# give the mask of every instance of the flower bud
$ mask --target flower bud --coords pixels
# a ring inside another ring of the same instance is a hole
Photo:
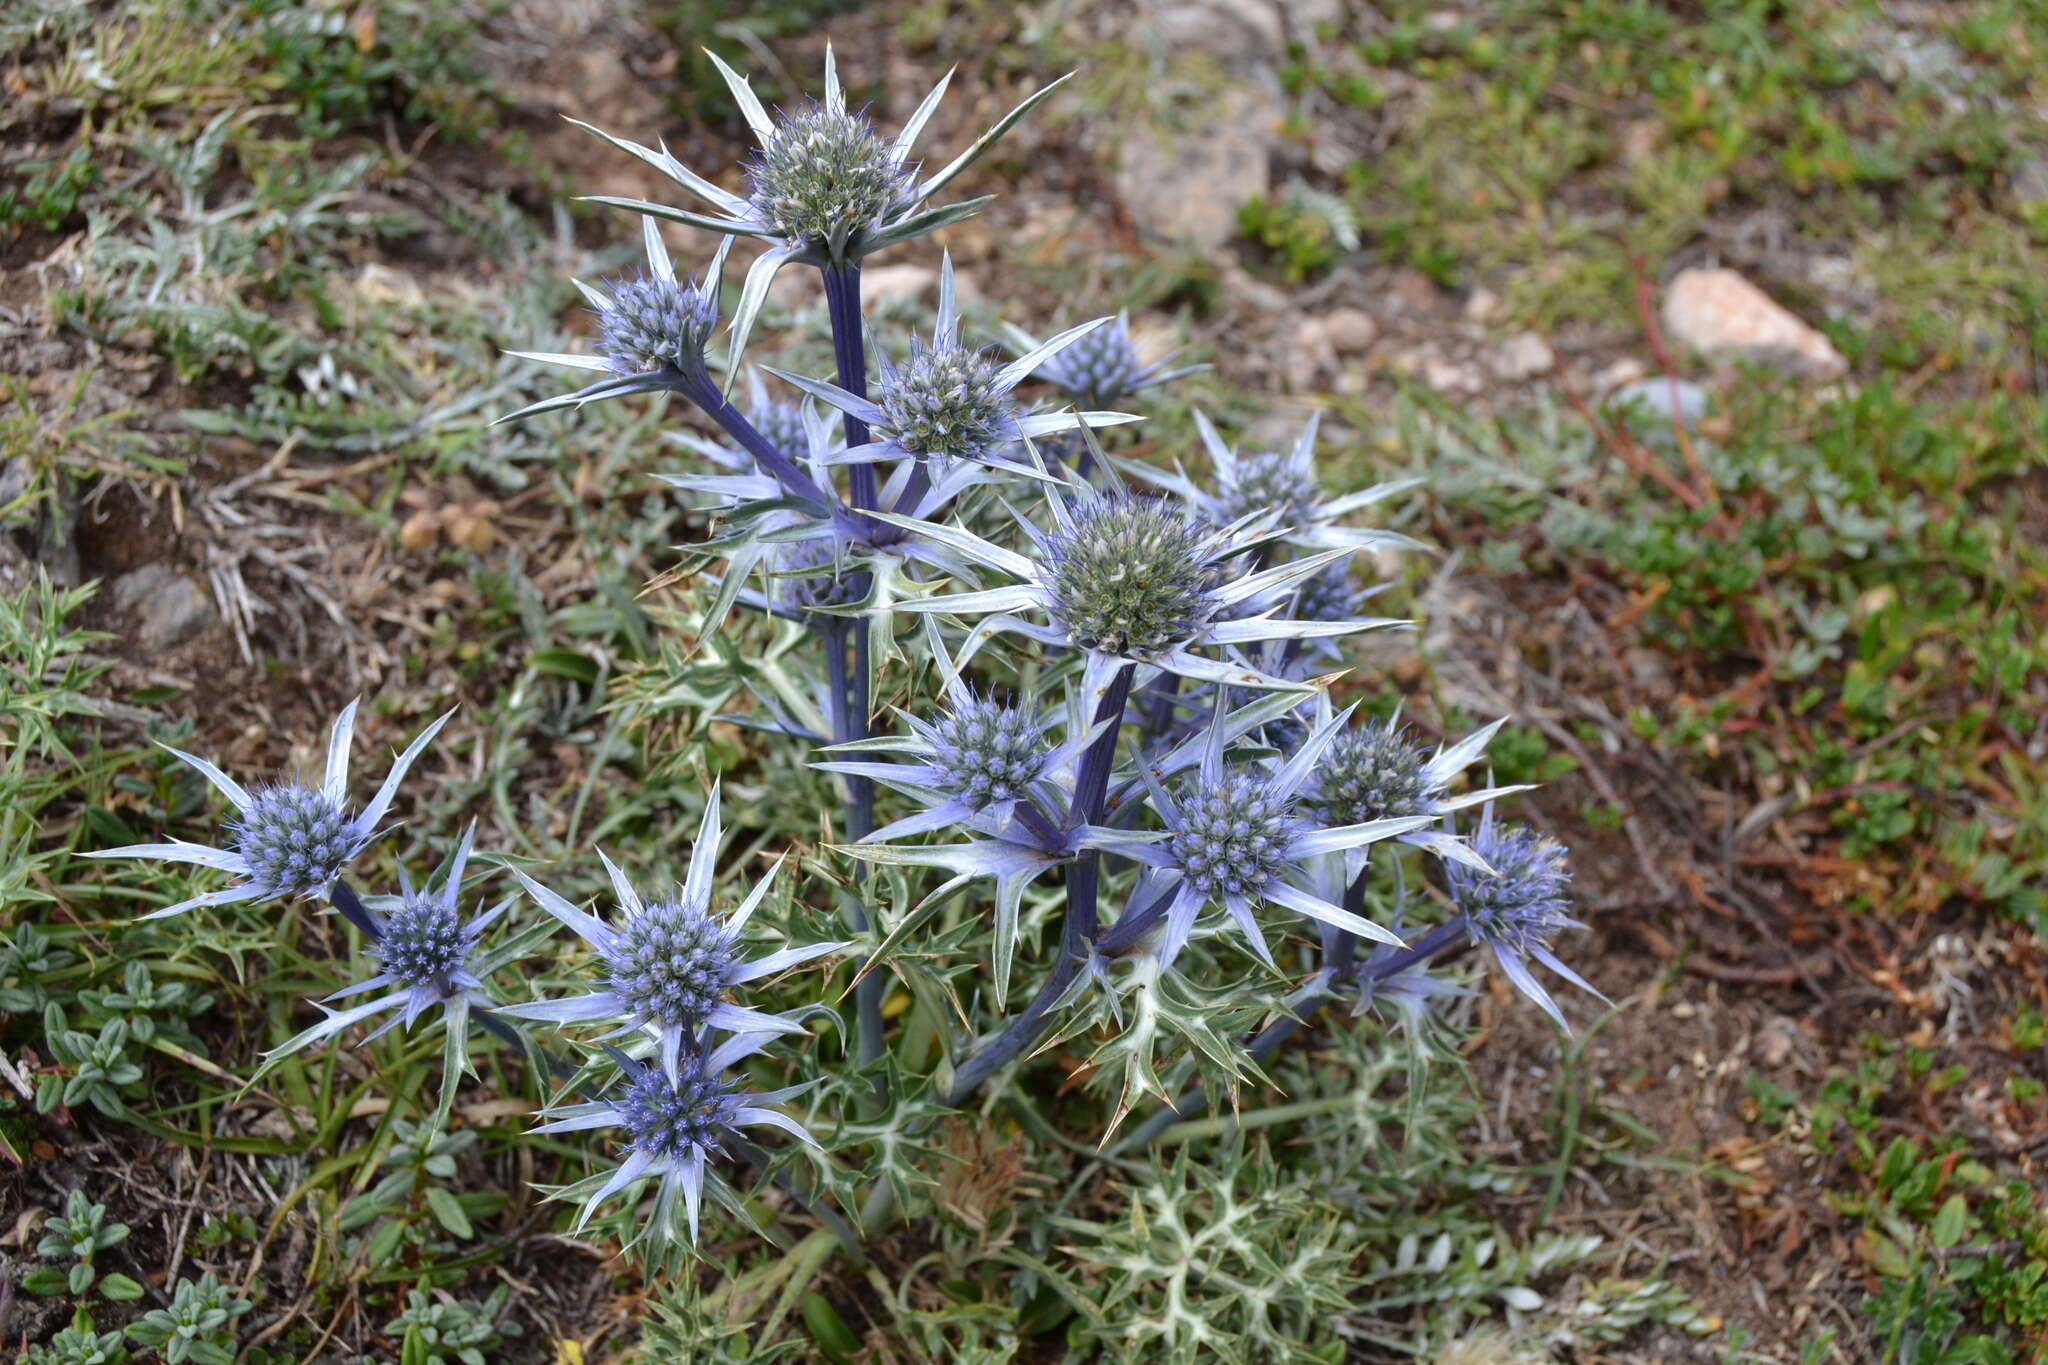
[[[1141,658],[1170,651],[1195,639],[1215,610],[1209,591],[1212,573],[1204,548],[1202,532],[1181,511],[1158,501],[1095,495],[1074,507],[1071,530],[1054,538],[1048,546],[1050,612],[1078,645],[1106,653]]]
[[[608,954],[609,985],[634,1013],[665,1028],[693,1028],[704,1022],[731,983],[738,965],[730,930],[705,912],[674,902],[656,902],[625,919]]]
[[[246,863],[250,881],[277,895],[312,895],[327,887],[357,850],[360,842],[344,812],[320,790],[289,783],[257,792],[235,828],[235,850]]]
[[[881,219],[894,202],[902,186],[902,175],[868,118],[816,107],[780,123],[766,142],[758,159],[749,169],[752,209],[789,241],[841,243]]]
[[[1233,771],[1216,782],[1201,781],[1180,798],[1181,821],[1171,838],[1172,855],[1192,890],[1214,899],[1255,896],[1281,870],[1289,840],[1290,802],[1272,792],[1267,783],[1253,774]]]

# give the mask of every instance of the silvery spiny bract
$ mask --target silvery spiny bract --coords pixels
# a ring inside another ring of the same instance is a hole
[[[680,1239],[674,1220],[679,1194],[690,1241],[696,1239],[702,1196],[708,1184],[721,1199],[731,1201],[718,1177],[707,1168],[744,1126],[773,1126],[814,1147],[818,1144],[801,1123],[769,1106],[780,1104],[809,1088],[809,1083],[756,1094],[738,1091],[726,1073],[735,1063],[762,1049],[770,1035],[740,1034],[700,1053],[694,1052],[676,1069],[651,1068],[608,1048],[620,1068],[623,1088],[614,1098],[565,1104],[546,1111],[551,1120],[531,1130],[537,1135],[612,1128],[623,1130],[624,1158],[612,1172],[602,1172],[559,1192],[556,1197],[581,1202],[579,1229],[603,1202],[646,1178],[658,1181],[655,1214],[640,1235],[652,1230],[664,1239]]]
[[[1474,940],[1486,946],[1514,986],[1543,1009],[1562,1028],[1568,1026],[1556,1002],[1528,968],[1530,960],[1547,967],[1572,984],[1599,996],[1599,992],[1553,954],[1550,945],[1560,930],[1584,927],[1569,917],[1567,851],[1554,840],[1526,827],[1497,824],[1491,806],[1486,808],[1471,846],[1488,871],[1455,862],[1446,867],[1448,889]]]
[[[705,1030],[763,1034],[802,1033],[802,1025],[728,1001],[725,997],[734,988],[847,947],[843,941],[787,948],[748,962],[739,956],[739,935],[771,887],[779,862],[753,889],[730,918],[721,922],[711,910],[712,879],[722,838],[720,790],[715,786],[705,808],[683,883],[674,900],[647,902],[621,870],[600,852],[623,918],[615,925],[606,925],[515,868],[514,874],[540,907],[598,948],[603,963],[604,987],[588,995],[509,1006],[502,1011],[507,1016],[563,1023],[618,1020],[622,1026],[612,1037],[643,1030],[657,1041],[663,1074],[674,1079],[685,1048],[696,1048]]]
[[[1408,536],[1383,529],[1345,526],[1340,521],[1420,482],[1415,479],[1390,482],[1334,497],[1328,497],[1315,471],[1314,450],[1321,417],[1312,413],[1290,449],[1242,457],[1225,441],[1207,416],[1197,411],[1194,420],[1214,468],[1214,487],[1198,485],[1177,462],[1172,472],[1134,460],[1118,462],[1124,473],[1170,492],[1209,523],[1221,527],[1253,514],[1272,511],[1282,534],[1291,543],[1309,549],[1419,549],[1423,546]]]
[[[131,857],[190,864],[221,870],[243,879],[240,883],[156,910],[145,918],[161,918],[208,906],[323,894],[343,869],[372,842],[408,768],[454,712],[445,714],[427,726],[395,760],[385,781],[364,809],[352,817],[346,813],[349,751],[358,703],[352,701],[335,720],[329,734],[325,775],[317,786],[286,782],[250,792],[211,763],[169,746],[163,747],[204,776],[233,804],[227,847],[217,848],[181,840],[92,851],[85,856],[100,858]]]

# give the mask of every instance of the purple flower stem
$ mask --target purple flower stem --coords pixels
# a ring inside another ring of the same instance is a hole
[[[865,626],[857,621],[851,631],[858,643],[854,651],[859,678],[849,677],[848,623],[838,618],[819,618],[818,637],[825,656],[828,700],[834,743],[843,743],[866,737]],[[877,972],[863,978],[855,990],[857,1057],[863,1067],[880,1057],[883,1050],[884,1023],[881,1012],[884,978]],[[851,776],[846,782],[848,802],[847,823],[849,838],[856,842],[874,830],[874,785],[866,779]],[[857,934],[867,932],[869,924],[859,889],[865,882],[861,869],[855,872],[855,890],[846,907],[848,923]]]
[[[382,925],[375,915],[346,882],[338,878],[327,886],[326,894],[329,904],[358,928],[373,942],[383,938]]]
[[[828,309],[839,387],[859,398],[867,398],[864,336],[859,265],[857,261],[821,267]],[[875,465],[871,462],[850,465],[849,488],[852,505],[862,511],[877,507],[878,493]],[[848,447],[866,444],[870,438],[866,424],[850,414],[841,414]]]
[[[678,390],[716,422],[753,458],[762,471],[774,478],[790,496],[803,503],[816,514],[829,515],[836,509],[836,498],[822,489],[783,452],[758,431],[745,416],[727,402],[707,372],[686,375]]]
[[[939,1100],[948,1107],[957,1107],[997,1071],[1030,1048],[1042,1036],[1056,1006],[1093,950],[1100,882],[1100,852],[1088,851],[1077,858],[1068,875],[1066,904],[1058,956],[1049,978],[1025,1008],[997,1037],[963,1062]],[[1070,830],[1099,820],[1134,671],[1128,663],[1118,671],[1098,708],[1096,720],[1109,722],[1103,732],[1084,753],[1067,822]]]

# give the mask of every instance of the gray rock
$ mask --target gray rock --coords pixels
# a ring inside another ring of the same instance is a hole
[[[156,563],[131,571],[113,581],[109,598],[117,608],[130,613],[136,622],[134,640],[145,650],[158,651],[170,649],[202,634],[218,621],[213,602],[196,581],[166,564]]]
[[[1117,191],[1139,226],[1152,233],[1206,248],[1220,247],[1236,234],[1239,208],[1247,199],[1271,193],[1269,141],[1282,115],[1276,100],[1261,91],[1239,85],[1225,89],[1215,103],[1213,122],[1175,133],[1139,126],[1123,144],[1115,181]]]
[[[1687,380],[1670,380],[1662,376],[1652,376],[1633,381],[1616,390],[1608,401],[1615,410],[1631,417],[1646,435],[1668,433],[1674,415],[1689,432],[1696,431],[1707,407],[1707,395],[1701,387]]]
[[[2018,203],[2025,209],[2048,203],[2048,156],[2037,156],[2021,164],[2012,177],[2013,192]]]
[[[1281,13],[1267,0],[1167,0],[1152,7],[1152,26],[1169,51],[1192,51],[1207,54],[1234,71],[1253,72],[1277,66],[1285,56],[1286,34]]]

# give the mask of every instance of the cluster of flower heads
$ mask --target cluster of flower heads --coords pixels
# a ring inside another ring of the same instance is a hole
[[[935,327],[900,351],[872,347],[859,306],[859,262],[977,211],[985,198],[933,207],[933,200],[1053,87],[1037,92],[943,168],[929,174],[910,152],[948,82],[943,79],[893,137],[847,103],[828,49],[822,100],[772,115],[737,73],[717,64],[761,147],[729,190],[652,148],[588,130],[660,171],[700,202],[696,209],[600,197],[640,216],[645,272],[580,288],[596,314],[594,353],[514,353],[598,376],[584,388],[512,412],[519,419],[637,393],[678,392],[720,429],[721,440],[677,434],[709,467],[663,476],[721,516],[706,633],[741,606],[807,625],[818,650],[810,685],[759,695],[770,728],[825,748],[816,765],[845,784],[844,845],[867,862],[950,873],[926,903],[990,879],[993,1034],[954,1066],[950,1103],[1034,1045],[1084,987],[1216,969],[1210,942],[1235,945],[1270,982],[1285,978],[1275,934],[1301,932],[1320,955],[1314,979],[1365,1009],[1420,1016],[1459,988],[1433,973],[1444,954],[1475,945],[1560,1024],[1564,1018],[1531,964],[1585,987],[1551,949],[1569,919],[1564,850],[1535,832],[1496,823],[1491,804],[1519,787],[1457,787],[1500,723],[1430,753],[1399,723],[1334,709],[1328,687],[1338,639],[1407,623],[1368,615],[1353,559],[1416,542],[1355,519],[1406,483],[1332,496],[1315,472],[1316,421],[1283,448],[1240,451],[1198,413],[1209,477],[1105,454],[1100,435],[1137,418],[1117,406],[1200,367],[1142,360],[1125,316],[1083,322],[1042,341],[1012,328],[1009,355],[967,344],[950,259],[941,265]],[[776,879],[772,868],[727,916],[714,910],[721,796],[712,791],[680,886],[650,897],[602,853],[615,913],[602,918],[513,868],[529,899],[591,947],[592,990],[562,998],[503,1003],[488,984],[523,945],[483,946],[505,903],[464,922],[459,900],[474,841],[466,833],[434,888],[364,902],[342,876],[373,839],[400,778],[447,717],[425,729],[360,815],[345,809],[351,706],[334,726],[325,781],[249,792],[204,761],[180,753],[236,806],[226,847],[169,842],[108,851],[216,867],[240,881],[162,910],[321,895],[363,929],[374,971],[277,1057],[389,1012],[378,1033],[442,1006],[450,1037],[446,1108],[472,1020],[517,1039],[513,1021],[594,1032],[540,1132],[610,1131],[620,1160],[561,1193],[592,1211],[653,1180],[656,1228],[695,1236],[704,1193],[734,1202],[713,1168],[752,1126],[812,1139],[780,1106],[805,1087],[749,1091],[745,1067],[804,1026],[745,998],[767,978],[861,944],[874,949],[856,985],[864,1057],[879,1056],[879,984],[890,953],[855,896],[844,905],[851,937],[748,956],[742,935]],[[832,379],[769,369],[795,396],[777,399],[748,368],[745,411],[728,400],[771,279],[790,262],[823,272],[837,368]],[[1411,929],[1402,897],[1376,919],[1368,874],[1400,844],[1441,861],[1442,920]],[[1058,941],[1030,1007],[1008,1014],[1012,977],[1040,940],[1023,910],[1026,890],[1053,873],[1064,882]],[[942,705],[902,709],[900,731],[877,733],[872,698],[877,667],[901,657],[940,679]],[[737,236],[766,243],[741,285],[722,358],[712,358],[726,250]],[[679,276],[657,225],[666,220],[722,237],[701,281]],[[1009,685],[976,687],[965,670],[1003,637],[985,659]],[[1451,823],[1471,806],[1485,808],[1472,836]]]

